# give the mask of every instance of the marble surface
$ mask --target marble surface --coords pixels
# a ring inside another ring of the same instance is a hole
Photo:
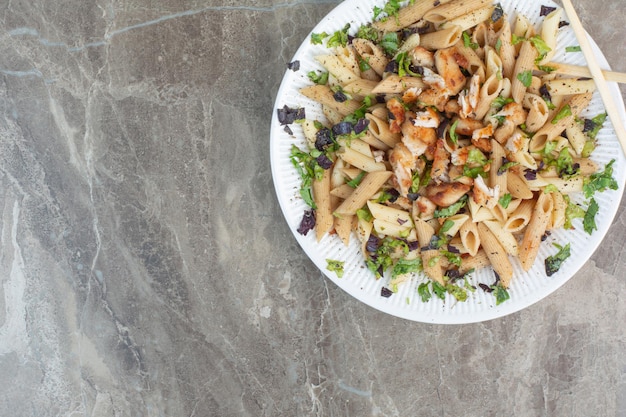
[[[464,326],[422,324],[395,318],[363,305],[325,279],[299,248],[280,212],[270,173],[268,136],[275,96],[287,63],[317,21],[339,3],[335,0],[245,0],[235,5],[225,0],[62,0],[6,0],[0,4],[0,382],[0,416],[626,416],[626,257],[623,247],[626,213],[621,209],[606,240],[581,271],[556,293],[527,309],[501,319]],[[624,0],[572,0],[584,23],[615,70],[626,71]]]

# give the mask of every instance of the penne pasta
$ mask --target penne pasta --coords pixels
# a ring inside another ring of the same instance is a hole
[[[513,276],[513,267],[508,257],[504,248],[501,243],[485,223],[482,222],[477,224],[478,232],[482,246],[492,267],[499,277],[501,285],[505,288],[508,288]]]
[[[332,229],[334,222],[332,210],[330,190],[331,180],[331,170],[324,170],[322,179],[313,181],[313,196],[317,207],[316,210],[316,237],[318,241]]]
[[[530,270],[538,253],[541,240],[549,224],[552,214],[554,206],[554,202],[550,195],[541,192],[538,197],[532,212],[531,217],[523,237],[519,250],[519,258],[522,268],[526,271]]]
[[[375,171],[367,174],[353,192],[335,211],[335,217],[342,217],[356,214],[356,211],[365,205],[368,199],[377,192],[380,188],[391,176],[391,172],[387,171]]]
[[[429,11],[424,14],[424,20],[432,23],[436,25],[440,25],[457,17],[465,15],[483,7],[490,5],[492,1],[486,0],[454,0],[448,3],[440,5]]]
[[[450,26],[443,29],[422,35],[420,39],[420,46],[421,46],[429,50],[438,50],[448,48],[454,46],[461,38],[463,31],[459,26]]]

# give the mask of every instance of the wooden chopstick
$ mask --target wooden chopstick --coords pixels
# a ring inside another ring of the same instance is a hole
[[[602,70],[596,62],[593,50],[578,16],[570,0],[562,0],[564,9],[569,19],[582,51],[586,59],[589,70],[603,101],[605,108],[613,126],[624,153],[626,156],[626,131],[623,127],[621,117],[612,97]]]
[[[579,77],[593,77],[588,67],[554,62],[549,62],[548,64],[544,64],[548,67],[555,68],[555,73],[563,73],[574,76]],[[615,72],[615,71],[602,70],[602,73],[606,81],[613,82],[622,83],[626,84],[626,73]]]

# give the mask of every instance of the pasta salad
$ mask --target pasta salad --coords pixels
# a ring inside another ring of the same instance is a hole
[[[493,293],[498,304],[509,298],[508,289],[514,277],[514,262],[526,271],[536,262],[540,244],[553,229],[573,227],[574,218],[581,218],[584,231],[593,234],[598,207],[593,194],[619,187],[612,175],[613,160],[600,168],[591,158],[598,133],[606,119],[606,113],[582,117],[596,87],[586,68],[552,62],[559,29],[564,23],[561,8],[542,7],[539,28],[519,13],[512,17],[491,0],[417,0],[402,4],[392,0],[373,10],[373,22],[355,28],[348,24],[336,33],[312,33],[311,42],[326,46],[328,52],[314,57],[323,69],[307,72],[311,83],[299,93],[321,105],[324,120],[308,119],[304,108],[278,108],[277,117],[288,132],[296,124],[306,137],[307,147],[292,146],[291,159],[302,179],[300,194],[308,206],[297,231],[302,234],[315,233],[317,240],[335,233],[347,246],[352,238],[359,241],[365,264],[376,278],[389,277],[381,295],[392,296],[401,284],[420,272],[429,278],[417,288],[422,301],[448,293],[461,302],[475,289],[466,278],[477,269],[492,268],[495,282],[479,285],[482,290]],[[568,242],[555,243],[557,253],[544,259],[546,276],[556,273],[570,255]],[[327,268],[341,277],[344,262],[329,258]],[[570,197],[574,193],[583,193],[586,204],[575,204]],[[290,68],[297,71],[300,63],[292,62]]]

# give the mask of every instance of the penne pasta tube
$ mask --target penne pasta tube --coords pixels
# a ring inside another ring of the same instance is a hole
[[[537,51],[530,41],[523,41],[514,69],[512,78],[511,79],[511,96],[516,103],[521,103],[524,97],[528,85],[525,85],[524,78],[527,74],[531,73],[535,65],[535,60],[538,54]]]
[[[500,222],[496,220],[489,220],[482,223],[486,225],[500,243],[502,247],[508,255],[517,256],[518,254],[518,243],[516,239],[510,231],[506,230]]]
[[[468,219],[459,229],[459,236],[462,244],[466,249],[471,256],[476,256],[479,250],[480,246],[480,238],[478,233],[477,224],[472,219]]]
[[[334,223],[334,219],[332,213],[330,189],[331,177],[331,170],[326,169],[323,173],[321,180],[314,180],[312,184],[314,201],[317,207],[315,212],[316,218],[316,225],[315,229],[317,241],[320,241],[324,235],[332,229]]]
[[[535,203],[535,200],[522,200],[518,207],[510,214],[508,218],[503,225],[503,229],[511,233],[516,233],[520,232],[527,226],[530,221]]]
[[[547,123],[535,133],[530,142],[529,147],[530,152],[539,152],[544,148],[547,142],[556,139],[575,118],[583,109],[587,107],[591,99],[591,92],[584,94],[573,96],[562,104],[552,121]]]
[[[392,173],[389,171],[376,171],[367,173],[361,182],[348,198],[341,203],[334,213],[336,217],[352,215],[356,214],[356,211],[365,205],[368,199],[378,191],[387,180],[391,177]]]
[[[543,57],[539,63],[542,64],[549,61],[554,55],[556,51],[557,41],[557,33],[560,26],[562,11],[562,9],[559,8],[549,13],[542,22],[540,34],[542,39],[545,43],[549,50]]]
[[[530,270],[537,256],[542,238],[550,221],[554,207],[554,203],[552,197],[545,193],[541,192],[538,197],[532,212],[531,217],[523,237],[519,250],[519,258],[522,268],[526,271]]]
[[[373,223],[357,216],[357,222],[356,231],[357,237],[360,242],[361,252],[367,259],[367,244],[372,232],[373,228]]]
[[[344,116],[353,113],[360,108],[360,103],[358,101],[349,99],[343,102],[339,102],[335,100],[333,91],[327,85],[314,85],[312,86],[305,87],[300,90],[301,94],[325,106],[327,106],[338,113],[339,115]]]
[[[338,157],[345,161],[347,163],[367,172],[380,171],[386,171],[386,165],[382,162],[376,162],[374,158],[363,154],[352,148],[348,147],[342,147],[337,153]]]
[[[546,185],[550,184],[556,187],[560,192],[564,194],[568,194],[576,192],[581,192],[583,189],[584,178],[581,176],[577,176],[569,178],[549,177],[542,177],[543,181],[545,181]]]
[[[358,64],[355,63],[353,67],[347,67],[344,61],[341,60],[338,55],[331,54],[327,55],[319,55],[314,58],[337,79],[339,83],[343,85],[356,80],[360,78]]]
[[[465,14],[449,20],[442,24],[443,28],[450,26],[458,26],[463,31],[469,30],[474,27],[490,18],[493,12],[494,8],[491,4],[483,7],[473,10]]]
[[[587,140],[587,137],[579,125],[574,119],[565,128],[566,135],[571,146],[574,151],[577,155],[581,154]]]
[[[471,12],[491,4],[491,0],[453,0],[451,2],[437,6],[424,14],[424,20],[435,24],[436,26],[453,19],[467,14]]]
[[[369,40],[360,38],[353,38],[352,44],[359,55],[379,76],[382,76],[389,61],[382,48]]]
[[[360,100],[369,95],[373,94],[372,92],[378,83],[378,81],[371,80],[365,79],[358,79],[348,83],[343,86],[343,90],[347,93],[351,95],[353,99]]]
[[[512,43],[512,38],[511,27],[507,17],[503,19],[504,22],[499,34],[498,39],[500,47],[498,52],[502,62],[502,74],[507,79],[512,79],[514,75],[513,73],[516,60],[516,50]]]
[[[350,244],[350,239],[353,227],[354,219],[357,217],[353,215],[347,215],[339,217],[335,216],[334,221],[334,228],[337,235],[346,247]]]
[[[401,224],[386,221],[386,220],[375,218],[373,221],[373,227],[376,232],[380,235],[385,236],[390,236],[400,238],[404,238],[415,241],[416,237],[415,232],[410,223],[409,222],[409,226],[399,225]]]
[[[421,20],[427,12],[434,8],[433,3],[426,1],[417,1],[399,10],[396,16],[389,18],[373,22],[372,26],[382,32],[394,32],[409,26]],[[440,6],[453,0],[439,0]]]
[[[376,219],[380,219],[390,223],[396,224],[405,227],[411,227],[413,226],[410,213],[406,211],[387,206],[382,204],[371,201],[367,201],[367,205],[372,215]]]
[[[524,107],[528,109],[528,114],[526,120],[526,131],[532,133],[536,132],[545,125],[548,119],[550,112],[548,105],[543,98],[536,94],[526,93],[523,100]]]
[[[529,187],[526,181],[516,173],[510,171],[507,175],[507,188],[512,197],[516,199],[522,199],[524,200],[531,199],[535,196],[532,191]]]
[[[472,270],[478,270],[487,267],[491,265],[490,261],[486,253],[482,248],[474,255],[466,256],[462,256],[461,261],[461,265],[459,269],[460,273],[466,273]]]
[[[545,81],[544,84],[552,96],[559,95],[572,95],[589,93],[593,93],[597,88],[593,79],[575,79],[565,78],[567,79],[559,78],[561,79],[556,79]]]
[[[374,137],[390,147],[394,146],[401,141],[401,135],[390,131],[389,124],[383,120],[373,114],[367,113],[365,116],[369,123],[369,131]]]
[[[330,191],[330,195],[341,199],[344,200],[349,197],[352,193],[354,189],[350,185],[346,184],[343,184],[339,186],[335,188],[334,188]]]
[[[504,148],[493,138],[491,142],[492,151],[491,156],[491,164],[489,174],[489,183],[491,188],[499,189],[500,193],[497,197],[497,199],[508,192],[508,170],[499,170],[502,166],[503,162],[506,158],[506,154]]]
[[[503,246],[486,224],[482,223],[478,223],[477,226],[481,244],[494,270],[500,278],[500,283],[504,288],[508,288],[513,276],[513,267]]]
[[[421,78],[413,77],[401,77],[395,74],[388,76],[378,83],[371,91],[372,94],[400,94],[411,89],[415,89],[419,91],[426,87],[426,85]]]
[[[439,50],[451,47],[461,40],[462,32],[461,28],[457,26],[451,26],[440,30],[422,35],[420,39],[420,46],[421,46],[429,50]]]
[[[447,236],[451,236],[452,237],[456,236],[459,232],[461,228],[470,218],[468,214],[457,214],[448,218],[446,221],[450,221],[454,224],[445,232]]]
[[[554,207],[550,221],[546,229],[549,230],[560,228],[565,224],[567,207],[568,205],[563,196],[560,192],[553,192],[549,194],[553,200],[553,205]]]

